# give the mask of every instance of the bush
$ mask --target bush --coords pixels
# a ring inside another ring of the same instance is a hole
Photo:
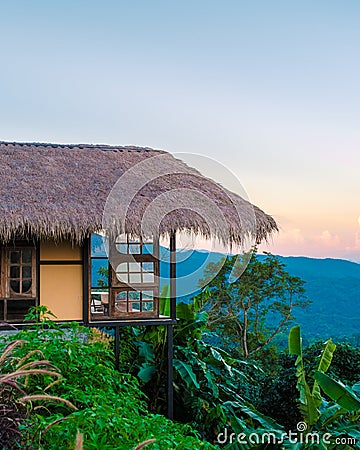
[[[59,369],[64,378],[47,388],[46,392],[51,395],[60,397],[73,403],[79,409],[72,412],[65,403],[37,403],[36,408],[32,403],[29,407],[31,413],[22,431],[26,444],[34,448],[52,450],[73,449],[77,431],[82,433],[85,450],[90,449],[114,450],[119,449],[133,449],[138,444],[152,437],[157,440],[148,447],[152,449],[187,449],[214,448],[209,444],[198,439],[195,433],[189,426],[176,424],[159,415],[148,413],[144,396],[140,391],[137,380],[131,375],[114,370],[113,352],[109,341],[95,333],[95,337],[88,329],[73,324],[69,328],[60,327],[45,328],[41,325],[19,332],[14,338],[27,340],[21,348],[16,349],[15,356],[20,357],[34,350],[41,349],[43,355]],[[48,377],[35,377],[30,379],[27,388],[30,393],[36,394],[43,391],[49,383]]]

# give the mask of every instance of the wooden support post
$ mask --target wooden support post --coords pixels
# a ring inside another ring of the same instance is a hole
[[[90,280],[89,273],[89,268],[92,266],[89,264],[90,258],[90,239],[84,239],[82,250],[83,266],[83,309],[82,313],[83,317],[83,322],[84,326],[88,326],[89,320],[89,303],[90,299],[89,280]]]

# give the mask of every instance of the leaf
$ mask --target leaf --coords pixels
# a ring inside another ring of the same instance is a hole
[[[178,319],[182,319],[188,321],[193,321],[195,318],[195,314],[194,314],[192,305],[183,302],[179,302],[176,307],[176,315]]]
[[[173,365],[174,367],[178,372],[189,388],[193,386],[197,389],[201,388],[200,387],[195,374],[192,369],[190,365],[187,364],[182,361],[175,359],[173,361]]]
[[[317,370],[321,372],[326,372],[330,366],[332,361],[334,352],[335,352],[336,346],[330,339],[324,344]],[[314,399],[315,407],[319,408],[322,403],[322,398],[320,389],[318,384],[315,379],[312,391],[312,395]]]
[[[218,386],[217,385],[214,381],[213,373],[205,368],[203,371],[206,379],[207,379],[208,383],[208,385],[210,388],[212,392],[212,395],[216,398],[218,398],[219,394]]]
[[[305,420],[309,425],[313,425],[316,423],[320,416],[319,410],[317,408],[317,403],[314,398],[311,394],[310,389],[304,378],[299,384],[298,388],[300,392],[300,403],[299,408],[302,415]]]
[[[210,350],[212,355],[214,359],[218,364],[223,365],[228,372],[230,376],[233,376],[231,366],[228,364],[227,363],[222,356],[219,351],[212,347],[210,347]]]
[[[314,375],[314,379],[318,382],[322,390],[334,401],[340,406],[348,411],[356,411],[360,410],[360,400],[355,393],[345,386],[339,382],[333,379],[326,374],[316,371]]]
[[[182,338],[186,339],[191,338],[200,339],[202,335],[203,329],[207,326],[208,317],[207,313],[204,311],[199,312],[194,315],[194,314],[185,308],[181,307],[183,313],[189,317],[192,316],[184,324],[178,323],[177,331],[174,336],[174,340]]]
[[[330,366],[336,347],[336,346],[332,341],[330,338],[324,345],[319,364],[317,370],[321,372],[326,372]]]
[[[289,353],[293,355],[300,356],[298,357],[302,356],[302,341],[301,337],[300,326],[296,326],[292,328],[291,329],[289,334],[288,341]]]
[[[162,288],[159,300],[159,314],[167,317],[170,316],[170,285],[166,285],[162,287]]]
[[[152,365],[145,366],[145,364],[143,364],[140,369],[137,375],[144,383],[146,383],[150,381],[153,375],[156,371],[157,370],[156,366]]]
[[[153,364],[155,361],[155,355],[153,347],[148,343],[143,341],[142,341],[135,342],[139,349],[139,356],[145,360],[145,362]]]
[[[360,396],[360,382],[357,382],[357,383],[353,385],[352,389],[355,393],[356,395]]]
[[[245,405],[241,407],[241,410],[253,419],[257,421],[265,430],[275,433],[273,434],[281,435],[283,432],[283,427],[276,422],[271,418],[267,416],[264,415],[255,409],[255,407],[249,403],[245,403]]]
[[[296,326],[290,330],[288,341],[289,345],[289,353],[298,356],[295,364],[297,371],[296,375],[297,377],[297,388],[299,392],[299,398],[300,402],[299,409],[303,417],[307,424],[312,425],[316,423],[320,416],[320,413],[318,407],[321,403],[321,396],[316,387],[313,395],[307,382],[303,361],[302,352],[302,343],[300,327]],[[320,404],[319,401],[319,395],[320,397]]]

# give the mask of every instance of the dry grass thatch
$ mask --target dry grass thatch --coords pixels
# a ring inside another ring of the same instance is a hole
[[[0,142],[0,240],[7,242],[17,237],[35,236],[42,239],[51,238],[56,240],[69,239],[79,243],[91,233],[106,227],[118,232],[126,232],[133,235],[166,234],[173,231],[184,230],[192,231],[207,237],[213,236],[224,242],[241,243],[249,234],[259,242],[268,237],[277,227],[273,218],[237,195],[230,192],[166,152],[136,147],[117,147],[98,145],[72,145],[8,143]]]

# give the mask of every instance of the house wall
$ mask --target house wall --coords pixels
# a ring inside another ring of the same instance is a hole
[[[56,315],[58,320],[82,320],[83,296],[83,271],[82,250],[80,246],[72,246],[70,242],[65,242],[57,244],[49,241],[41,243],[40,248],[40,304],[45,305]]]

